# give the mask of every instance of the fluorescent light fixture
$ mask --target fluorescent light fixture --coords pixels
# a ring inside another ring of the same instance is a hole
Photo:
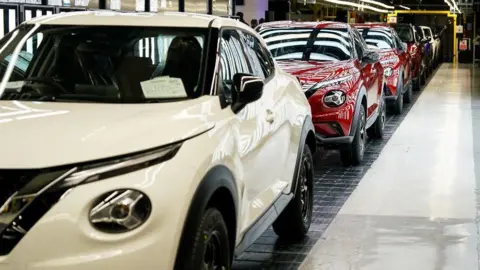
[[[359,0],[362,2],[368,3],[376,5],[389,9],[394,9],[394,6],[387,5],[383,3],[377,1],[371,0]]]
[[[407,10],[410,10],[410,8],[402,5],[399,5],[399,7]]]
[[[353,2],[338,0],[324,0],[327,2],[340,5],[345,5],[354,7],[367,9],[381,13],[386,13],[390,12],[388,10],[380,9],[370,6],[359,4],[353,3]]]
[[[458,7],[455,1],[456,0],[444,0],[444,1],[450,8],[454,10],[454,12],[457,11],[459,13],[461,13],[461,11]]]

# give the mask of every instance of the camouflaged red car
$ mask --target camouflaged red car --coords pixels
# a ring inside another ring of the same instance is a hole
[[[412,100],[412,82],[411,59],[407,44],[401,41],[395,30],[391,26],[384,24],[355,24],[354,26],[358,29],[369,48],[377,50],[380,56],[380,61],[384,69],[384,74],[386,79],[385,98],[388,104],[392,109],[395,114],[401,114],[403,110],[403,103],[410,103]]]
[[[346,165],[359,165],[363,159],[367,135],[374,138],[382,138],[385,120],[385,106],[383,97],[384,81],[384,70],[379,61],[379,54],[369,48],[357,30],[345,23],[329,22],[320,22],[304,23],[288,21],[264,23],[256,29],[266,42],[268,48],[280,66],[286,71],[296,76],[300,81],[311,106],[317,142],[326,147],[340,150],[342,162]]]

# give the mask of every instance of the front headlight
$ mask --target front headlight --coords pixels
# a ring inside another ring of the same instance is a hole
[[[391,68],[387,68],[384,70],[384,74],[386,77],[390,77],[393,73],[393,69]]]
[[[333,90],[328,92],[324,95],[324,96],[323,100],[326,106],[331,107],[336,107],[340,106],[345,103],[346,99],[346,96],[344,92],[340,90]]]
[[[99,198],[93,206],[89,214],[89,219],[92,226],[101,231],[108,233],[121,233],[133,230],[143,224],[147,220],[151,213],[152,207],[150,199],[140,191],[128,189],[130,190],[116,190],[105,194]]]
[[[338,78],[321,81],[317,83],[316,83],[307,90],[305,92],[306,97],[308,98],[314,94],[317,90],[328,86],[338,85],[348,80],[352,79],[352,75],[347,75],[349,76],[340,77]]]
[[[127,156],[116,158],[106,161],[88,164],[80,166],[71,174],[64,179],[58,186],[62,188],[75,186],[79,184],[83,184],[117,176],[155,165],[173,158],[180,148],[181,143],[178,143],[163,147],[158,149]]]

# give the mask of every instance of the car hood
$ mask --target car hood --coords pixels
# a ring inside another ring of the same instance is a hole
[[[218,102],[218,98],[205,96],[194,100],[163,103],[137,104],[64,103],[56,102],[42,102],[0,101],[0,148],[3,152],[0,156],[0,168],[42,168],[83,162],[118,156],[157,147],[189,138],[212,128],[214,124],[212,111]]]
[[[280,67],[285,71],[299,78],[305,90],[310,86],[318,82],[331,80],[347,76],[352,73],[352,69],[354,68],[354,61],[323,62],[311,61],[277,61]]]

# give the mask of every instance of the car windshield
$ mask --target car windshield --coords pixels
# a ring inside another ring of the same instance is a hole
[[[409,26],[398,25],[394,27],[398,35],[403,42],[405,42],[409,43],[414,42],[414,36],[413,29]]]
[[[330,28],[314,29],[310,28],[306,29],[298,28],[265,28],[259,32],[264,39],[275,60],[303,60],[326,61],[339,61],[350,60],[352,53],[352,48],[347,28]]]
[[[350,38],[348,30],[345,28],[323,28],[319,29],[318,33],[315,38],[313,43],[311,52],[309,56],[309,60],[324,61],[342,61],[349,60],[352,55],[352,47]]]
[[[271,52],[273,56],[276,60],[302,60],[306,51],[308,43],[314,29],[310,28],[302,29],[304,28],[264,28],[259,31],[259,33],[264,39],[266,43],[268,48]]]
[[[23,25],[0,40],[0,70],[2,77],[0,88],[0,96],[2,100],[32,100],[74,102],[131,103],[164,102],[195,98],[203,95],[202,80],[206,33],[207,29],[164,28],[117,26]]]
[[[379,28],[360,28],[358,29],[367,44],[370,48],[379,49],[391,49],[395,47],[392,34],[388,28],[383,28],[377,27]]]

